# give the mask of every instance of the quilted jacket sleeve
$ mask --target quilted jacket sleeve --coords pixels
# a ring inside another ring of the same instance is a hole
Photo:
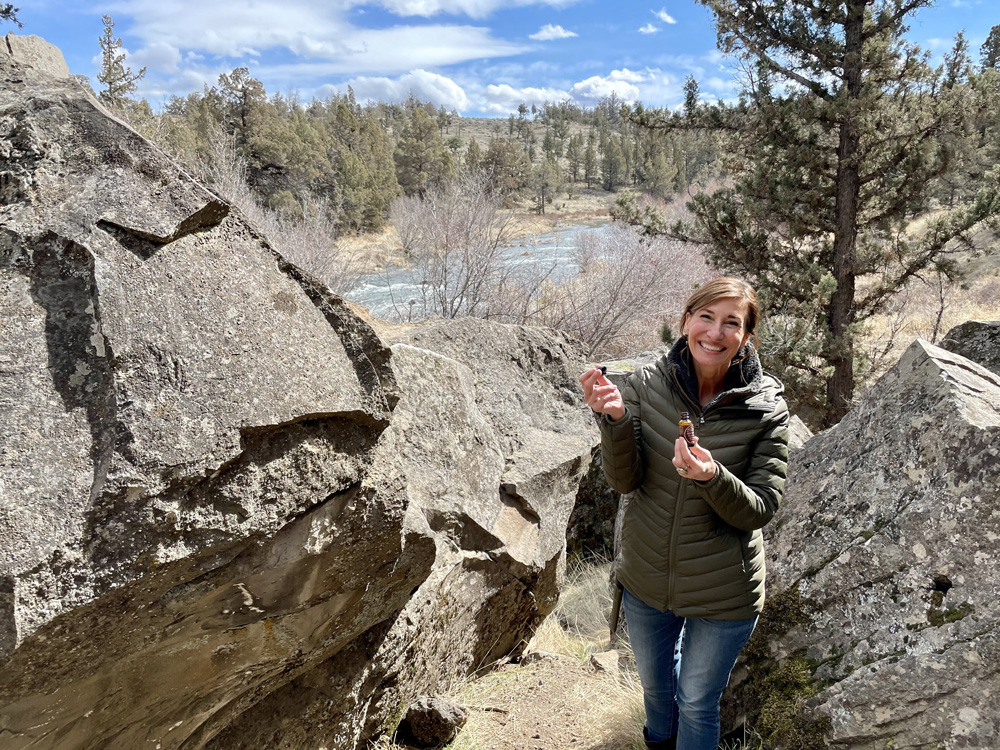
[[[605,413],[600,417],[602,456],[602,466],[606,479],[611,487],[622,494],[632,492],[641,485],[645,477],[645,468],[643,464],[640,447],[641,431],[641,407],[631,379],[621,391],[626,408],[626,414],[622,420],[614,423]]]
[[[696,484],[699,492],[718,515],[731,526],[746,531],[751,531],[762,527],[771,520],[780,505],[787,473],[789,412],[783,399],[779,399],[766,431],[758,438],[744,476],[740,479],[717,462],[718,472],[710,481]]]

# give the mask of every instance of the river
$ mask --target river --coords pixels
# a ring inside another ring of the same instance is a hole
[[[576,274],[577,268],[573,257],[580,234],[587,231],[603,232],[610,224],[598,225],[570,225],[554,232],[519,239],[503,249],[507,264],[532,264],[555,269],[551,277],[555,281],[566,279]],[[413,271],[407,268],[391,267],[382,273],[366,275],[354,289],[344,296],[351,301],[363,305],[377,317],[389,320],[407,319],[411,300],[416,300],[418,305],[423,296],[423,288]]]

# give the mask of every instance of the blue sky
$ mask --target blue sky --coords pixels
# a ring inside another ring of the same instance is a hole
[[[62,49],[72,72],[96,78],[103,13],[112,15],[133,69],[148,68],[139,92],[158,108],[173,94],[183,95],[217,82],[219,74],[243,65],[273,93],[295,94],[304,101],[353,87],[358,99],[402,100],[410,93],[466,115],[505,116],[519,104],[570,99],[589,107],[613,91],[624,100],[640,100],[651,106],[677,106],[681,101],[684,77],[693,73],[706,97],[731,98],[735,90],[733,65],[716,51],[712,14],[693,0],[670,0],[652,5],[646,2],[585,0],[274,0],[132,0],[100,4],[54,0],[20,0],[21,33],[42,36]],[[1000,22],[1000,9],[994,0],[943,0],[911,17],[910,38],[940,57],[959,30],[965,30],[975,58],[992,25]]]

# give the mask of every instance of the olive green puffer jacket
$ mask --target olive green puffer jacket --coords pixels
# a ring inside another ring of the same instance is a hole
[[[762,372],[757,354],[749,347],[749,356],[729,369],[724,392],[702,409],[685,341],[682,337],[666,356],[632,374],[622,392],[627,413],[618,423],[601,415],[603,470],[612,487],[623,494],[633,492],[623,519],[621,557],[617,571],[618,582],[648,605],[681,616],[728,620],[747,619],[760,613],[764,600],[765,566],[761,528],[772,518],[780,503],[786,477],[788,409],[782,397],[783,384]],[[711,453],[720,470],[708,483],[681,477],[671,463],[682,410],[690,413],[700,445]]]

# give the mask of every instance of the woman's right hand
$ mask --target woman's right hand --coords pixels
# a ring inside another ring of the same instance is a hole
[[[586,403],[593,411],[607,414],[614,421],[620,421],[625,415],[625,409],[624,402],[618,388],[604,376],[599,368],[594,367],[584,372],[580,377],[580,382],[583,388]]]

